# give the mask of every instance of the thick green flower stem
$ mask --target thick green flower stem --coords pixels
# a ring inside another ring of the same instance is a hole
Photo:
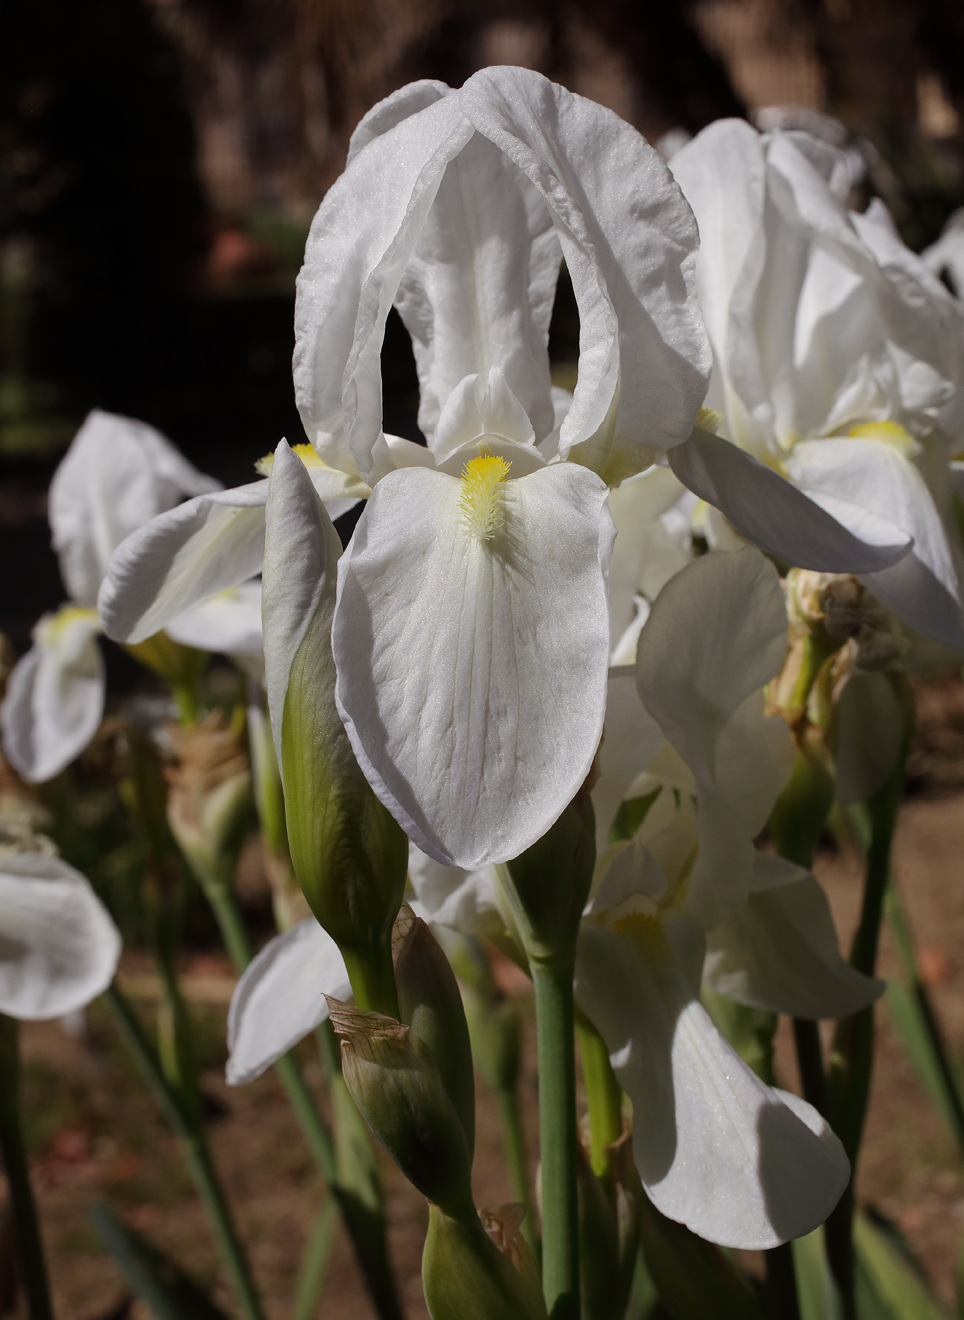
[[[12,1210],[19,1275],[26,1298],[30,1320],[54,1320],[38,1216],[31,1186],[20,1118],[20,1081],[19,1022],[0,1013],[0,1143]]]
[[[591,1166],[597,1177],[603,1178],[608,1174],[610,1167],[608,1148],[622,1137],[622,1091],[610,1064],[608,1050],[603,1039],[587,1020],[577,1020],[576,1027],[590,1122]]]
[[[400,1018],[390,939],[381,946],[366,949],[363,954],[346,946],[340,946],[357,1006],[364,1011],[373,1011],[396,1019]]]
[[[166,1080],[157,1057],[129,1003],[116,986],[112,984],[104,995],[121,1033],[167,1121],[179,1139],[186,1162],[213,1229],[223,1261],[245,1320],[265,1320],[245,1252],[234,1226],[229,1206],[216,1175],[202,1132],[196,1128]]]
[[[538,1049],[543,1265],[543,1289],[550,1320],[577,1320],[580,1314],[578,1197],[576,1144],[577,1138],[573,980],[573,963],[529,958],[535,997]]]
[[[856,1314],[852,1233],[855,1204],[854,1187],[857,1160],[869,1096],[874,1052],[874,1011],[872,1007],[838,1023],[832,1048],[828,1084],[829,1115],[833,1128],[841,1140],[851,1164],[851,1181],[825,1225],[828,1259],[842,1297],[845,1315],[848,1319]],[[908,713],[904,746],[891,777],[868,802],[870,832],[861,915],[850,953],[850,964],[869,977],[874,974],[884,902],[889,877],[891,846],[904,784],[905,766],[912,721],[908,686],[905,679],[904,698]]]

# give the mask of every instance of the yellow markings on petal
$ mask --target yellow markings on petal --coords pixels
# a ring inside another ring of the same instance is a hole
[[[658,916],[651,916],[636,911],[617,918],[612,924],[612,928],[615,932],[629,936],[642,951],[647,962],[654,970],[658,972],[667,968],[672,960],[672,951],[661,921]]]
[[[724,419],[722,414],[716,409],[701,407],[694,424],[694,428],[716,434]]]
[[[310,443],[302,443],[290,447],[293,453],[297,455],[305,466],[311,468],[323,468],[328,467],[319,456]],[[255,463],[255,469],[261,475],[266,477],[270,475],[273,466],[275,455],[271,452],[264,456]]]
[[[461,493],[459,508],[463,523],[481,541],[490,541],[500,529],[504,518],[504,510],[502,486],[510,471],[511,463],[500,456],[484,454],[465,462],[461,476]]]
[[[41,621],[37,629],[37,640],[49,646],[54,646],[61,637],[77,623],[83,622],[100,625],[97,609],[72,605],[63,607],[54,614]]]
[[[904,427],[893,421],[860,422],[852,426],[847,433],[849,438],[863,438],[876,440],[887,444],[895,449],[904,457],[910,459],[920,452],[919,443]]]

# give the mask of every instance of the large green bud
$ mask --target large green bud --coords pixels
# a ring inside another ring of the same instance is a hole
[[[391,931],[402,899],[407,873],[408,842],[402,830],[374,794],[357,763],[335,703],[336,670],[330,644],[340,540],[302,462],[282,440],[274,457],[267,504],[263,591],[266,686],[274,740],[283,779],[289,848],[295,872],[312,911],[343,952],[358,1005],[397,1016],[391,957]]]
[[[344,1081],[358,1109],[409,1181],[429,1200],[445,1208],[450,1215],[471,1219],[475,1214],[471,1193],[471,1157],[462,1122],[443,1082],[432,1049],[408,1026],[382,1014],[361,1011],[353,1005],[329,999],[331,1022],[340,1039]]]
[[[422,1271],[424,1295],[432,1320],[547,1320],[547,1312],[534,1265],[521,1271],[513,1261],[514,1252],[500,1250],[483,1228],[477,1217],[453,1218],[434,1204],[430,1207],[428,1232],[423,1252]],[[520,1238],[517,1245],[525,1248]]]

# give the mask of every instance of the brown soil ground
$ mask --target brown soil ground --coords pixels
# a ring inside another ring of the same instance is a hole
[[[57,1023],[27,1025],[23,1032],[27,1125],[59,1320],[148,1319],[141,1303],[125,1311],[123,1280],[86,1220],[87,1207],[101,1197],[188,1268],[230,1312],[231,1304],[207,1226],[179,1154],[126,1055],[101,1004],[92,1006],[86,1036],[71,1039]],[[220,1113],[210,1122],[210,1142],[273,1320],[290,1311],[300,1254],[322,1200],[322,1188],[279,1086],[269,1074],[247,1088],[231,1090],[223,1082],[225,1011],[232,981],[225,964],[205,957],[185,968],[185,983],[196,1010],[206,1092]],[[954,1054],[964,1058],[964,688],[952,680],[919,688],[920,732],[912,759],[911,794],[903,805],[895,848],[896,882],[917,942],[920,963]],[[955,1259],[964,1229],[964,1162],[903,1053],[883,1007],[879,1008],[876,1067],[858,1184],[860,1201],[873,1203],[900,1226],[945,1300],[952,1300]],[[383,1163],[395,1259],[410,1320],[425,1317],[418,1263],[426,1220],[424,1204],[385,1157]],[[498,1117],[489,1096],[480,1088],[475,1187],[478,1203],[493,1206],[513,1198],[503,1165]],[[328,1320],[363,1320],[372,1315],[347,1241],[339,1227],[320,1311]],[[854,929],[862,875],[855,855],[827,851],[817,863],[844,943]],[[128,987],[150,1019],[152,982],[148,961],[128,955],[124,963]],[[533,1157],[537,1098],[530,1025],[522,1105]],[[785,1086],[797,1084],[788,1031],[781,1025],[776,1064]],[[894,975],[899,965],[886,929],[881,946],[880,974]],[[321,1073],[308,1050],[305,1073],[316,1083]]]

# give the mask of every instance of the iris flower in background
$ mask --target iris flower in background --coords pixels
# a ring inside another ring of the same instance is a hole
[[[765,715],[763,686],[781,668],[788,628],[778,575],[758,552],[750,549],[699,558],[664,587],[640,635],[633,687],[640,712],[628,737],[629,691],[611,705],[609,720],[623,740],[603,759],[595,797],[601,830],[607,833],[617,801],[622,807],[622,837],[601,852],[578,943],[576,987],[577,1002],[605,1039],[616,1074],[633,1103],[633,1153],[646,1190],[659,1209],[711,1241],[734,1247],[766,1248],[801,1235],[823,1222],[847,1183],[850,1171],[842,1147],[815,1110],[798,1098],[763,1084],[717,1030],[700,1001],[700,980],[745,1005],[812,1018],[846,1016],[874,1001],[884,987],[852,970],[841,958],[826,899],[810,872],[752,846],[793,766],[793,743],[783,717]],[[632,778],[631,742],[643,771]]]
[[[757,544],[799,567],[861,573],[872,592],[906,624],[951,647],[964,648],[963,561],[952,512],[949,459],[964,441],[964,310],[924,263],[903,245],[883,204],[875,200],[863,215],[846,209],[850,173],[840,152],[802,132],[759,133],[741,120],[713,123],[673,157],[671,168],[696,213],[702,239],[697,274],[700,303],[713,348],[714,366],[706,413],[691,441],[669,458],[676,474]],[[878,553],[902,543],[908,552],[894,562],[874,564],[874,555],[814,557],[801,542],[807,523],[796,516],[792,486]]]
[[[71,602],[41,619],[34,629],[33,646],[21,659],[10,676],[0,716],[4,752],[23,780],[40,783],[55,776],[86,747],[102,720],[105,697],[104,660],[96,638],[102,630],[96,607],[97,595],[113,551],[134,531],[187,496],[218,490],[217,481],[198,472],[159,432],[141,422],[95,410],[86,419],[52,478],[49,497],[49,516],[53,544]],[[247,582],[170,623],[168,630],[174,640],[206,650],[247,654],[261,651],[259,583]]]
[[[122,945],[119,932],[86,878],[52,853],[52,846],[37,836],[10,844],[0,835],[0,1012],[25,1021],[66,1016],[84,1007],[111,983]]]

